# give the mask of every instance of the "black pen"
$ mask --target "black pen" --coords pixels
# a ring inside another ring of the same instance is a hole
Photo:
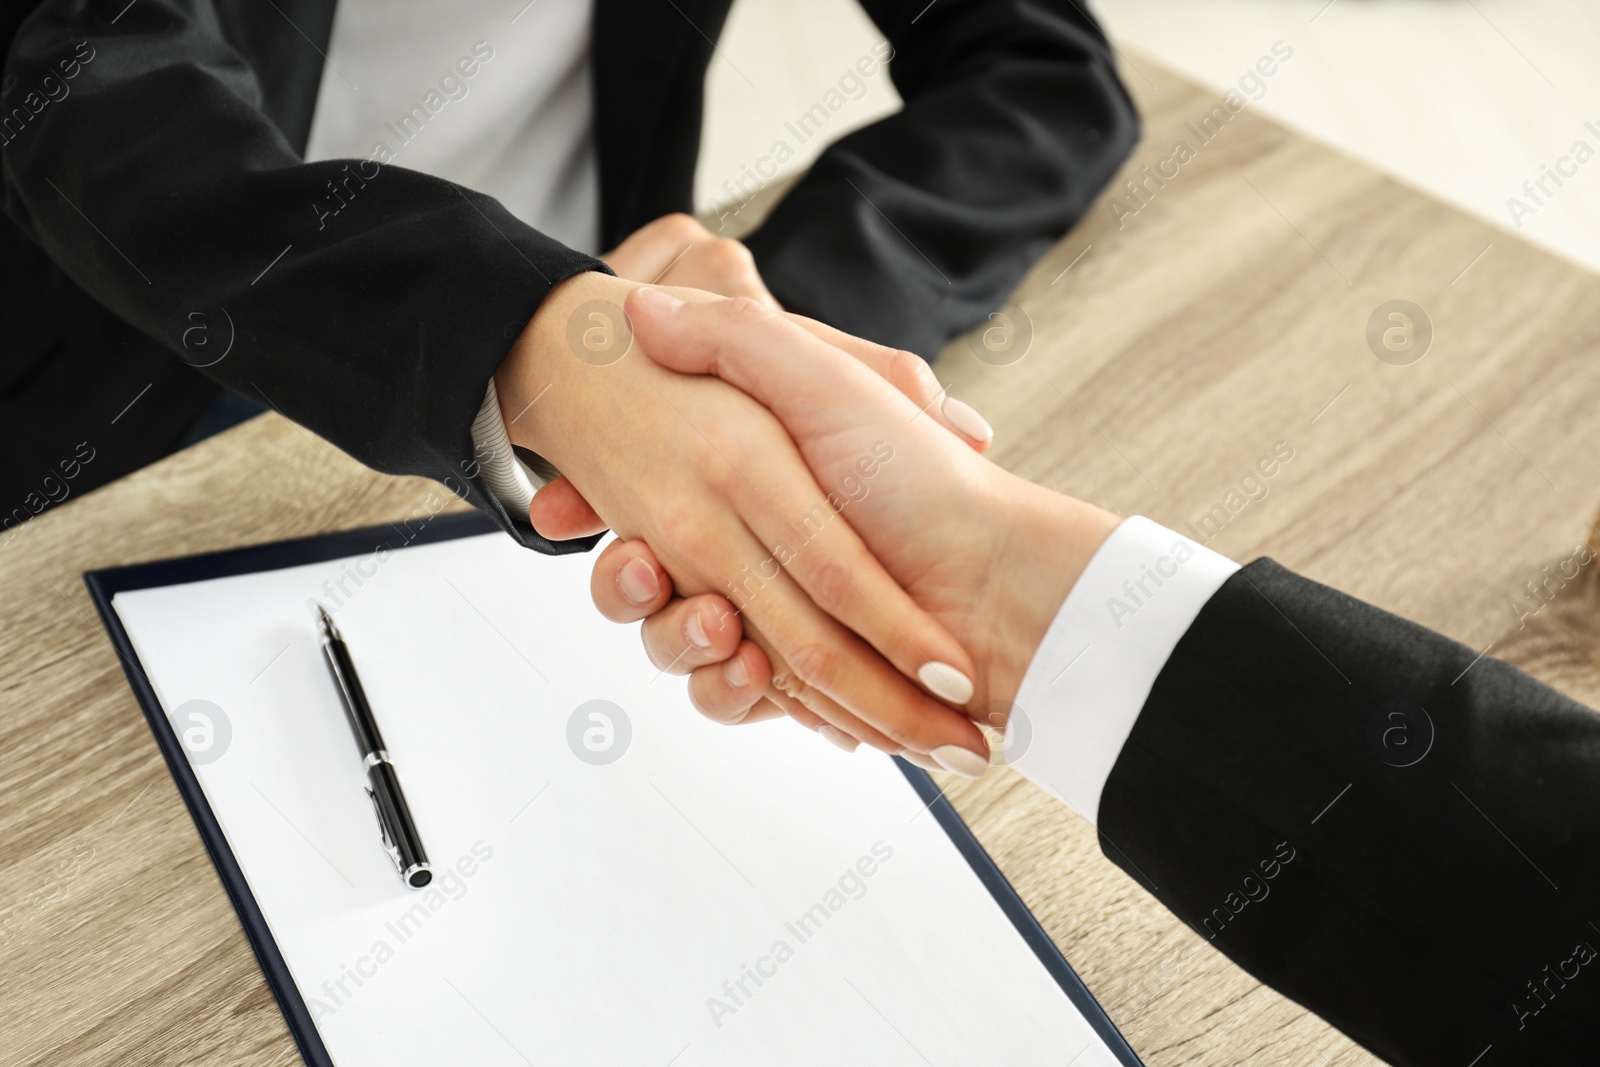
[[[366,791],[373,805],[380,828],[382,843],[408,886],[417,889],[427,886],[433,878],[430,864],[413,820],[397,775],[346,646],[326,609],[319,602],[316,609],[324,654],[345,710],[366,770],[369,784]]]

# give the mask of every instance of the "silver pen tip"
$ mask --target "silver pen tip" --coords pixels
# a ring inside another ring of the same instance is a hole
[[[322,603],[318,601],[313,601],[315,608],[315,614],[321,631],[325,634],[331,636],[337,636],[337,631],[330,614]]]

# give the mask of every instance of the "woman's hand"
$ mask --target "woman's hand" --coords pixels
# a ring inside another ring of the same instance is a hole
[[[664,216],[638,230],[605,258],[618,275],[630,280],[684,286],[726,297],[746,296],[777,308],[778,304],[767,290],[747,249],[739,242],[717,237],[689,215]],[[888,350],[803,316],[790,316],[811,333],[857,357],[896,388],[929,417],[980,454],[992,445],[993,430],[975,410],[945,393],[925,361],[913,355]],[[691,683],[691,696],[705,712],[728,721],[758,722],[786,712],[843,747],[853,748],[857,743],[775,691],[761,692],[739,685],[718,693],[703,676]],[[539,489],[530,516],[537,531],[552,540],[566,540],[600,533],[608,526],[565,476]],[[701,651],[680,650],[654,660],[670,673],[685,674],[700,662]],[[650,650],[650,632],[695,616],[695,602],[680,610],[675,606],[645,632]],[[606,615],[614,621],[631,622],[644,618],[637,604],[618,599]],[[764,658],[753,648],[748,656],[766,670]],[[717,617],[728,615],[728,609],[710,608]],[[658,568],[646,547],[642,553]],[[712,594],[711,599],[723,604],[727,601]]]
[[[671,294],[637,293],[628,304],[639,339],[653,358],[684,372],[716,373],[769,406],[787,428],[818,481],[825,486],[863,477],[857,457],[874,448],[893,453],[867,487],[843,512],[895,579],[973,652],[977,665],[975,698],[968,706],[987,724],[999,727],[1037,645],[1077,576],[1119,520],[1104,511],[1026,483],[975,455],[919,415],[915,407],[870,369],[871,358],[848,354],[780,315],[747,300],[676,306]],[[727,607],[706,601],[676,605],[646,623],[646,642],[657,657],[675,648],[691,611],[717,618]],[[619,544],[597,563],[597,603],[607,591],[611,567],[621,560],[649,564],[639,546]],[[729,700],[714,657],[691,676],[698,700]],[[876,361],[891,364],[913,356],[880,349]],[[602,611],[615,612],[615,602],[602,602]]]
[[[965,718],[919,692],[907,678],[919,678],[934,692],[958,704],[971,696],[972,660],[947,630],[916,605],[874,559],[810,474],[790,438],[770,412],[724,382],[672,372],[648,359],[620,310],[636,284],[593,273],[572,278],[553,290],[495,377],[512,442],[549,458],[601,518],[623,538],[644,540],[659,561],[655,583],[691,595],[718,591],[737,603],[746,640],[732,647],[747,666],[746,690],[758,691],[766,679],[755,655],[765,655],[780,707],[820,720],[886,751],[987,750],[981,735]],[[715,300],[711,295],[678,289],[681,300]],[[728,646],[682,652],[682,663]],[[540,516],[540,492],[529,517],[548,536]]]
[[[686,213],[664,216],[640,228],[604,258],[619,277],[632,281],[700,290],[700,296],[747,297],[777,309],[780,305],[762,281],[749,250],[739,241],[717,237]],[[981,454],[992,445],[993,430],[969,405],[947,396],[924,361],[901,351],[896,359],[883,359],[884,348],[800,315],[790,317],[815,335],[863,360],[933,419]],[[603,532],[608,526],[567,479],[561,476],[539,490],[533,510],[534,527],[550,540],[567,540]]]

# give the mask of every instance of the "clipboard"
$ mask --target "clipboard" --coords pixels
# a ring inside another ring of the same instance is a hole
[[[386,548],[393,553],[497,532],[491,520],[476,512],[434,516],[418,529],[381,526],[86,573],[84,579],[131,686],[305,1062],[313,1067],[333,1067],[335,1062],[319,1031],[305,992],[297,984],[268,919],[160,699],[113,600],[120,594],[341,560]],[[1141,1067],[1141,1061],[928,773],[896,758],[898,770],[1014,929],[1017,936],[1118,1063],[1128,1067]],[[1060,1063],[1072,1050],[1062,1050]]]

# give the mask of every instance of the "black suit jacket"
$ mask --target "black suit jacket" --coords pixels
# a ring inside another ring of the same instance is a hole
[[[302,162],[333,15],[333,0],[16,0],[0,12],[5,57],[0,114],[5,216],[0,228],[0,524],[133,469],[168,451],[222,384],[280,410],[379,470],[438,478],[489,513],[525,544],[550,552],[590,546],[547,544],[476,481],[469,428],[490,376],[547,292],[565,277],[603,266],[520,223],[489,197],[392,164],[352,187],[350,161]],[[770,288],[786,305],[872,339],[929,354],[998,305],[1040,253],[1082,214],[1136,140],[1136,121],[1103,36],[1076,0],[862,0],[895,51],[891,72],[905,110],[833,145],[748,242]],[[596,0],[591,48],[603,242],[609,247],[653,217],[690,209],[705,73],[729,0]],[[324,219],[330,182],[351,192],[347,208]]]
[[[1103,791],[1099,817],[1101,849],[1213,945],[1397,1067],[1576,1067],[1600,1060],[1600,716],[1502,662],[1262,560],[1238,571],[1205,606],[1162,670]]]

